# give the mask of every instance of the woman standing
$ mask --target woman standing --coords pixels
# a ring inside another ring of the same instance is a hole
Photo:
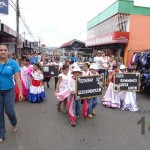
[[[4,109],[12,125],[13,126],[12,131],[15,132],[18,130],[17,120],[16,115],[14,110],[15,94],[13,78],[13,74],[15,79],[15,80],[19,88],[19,100],[22,100],[23,97],[22,92],[22,88],[20,79],[19,75],[20,69],[17,62],[13,60],[8,58],[8,50],[7,46],[3,45],[0,45],[0,143],[2,143],[5,138],[5,126]]]
[[[107,56],[106,55],[104,51],[101,52],[102,58],[101,56],[100,64],[101,68],[102,68],[100,73],[104,73],[104,85],[105,83],[104,87],[105,86],[107,81],[108,75],[109,61],[110,58]]]

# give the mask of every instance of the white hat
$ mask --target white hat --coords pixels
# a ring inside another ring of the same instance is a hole
[[[123,65],[120,65],[120,69],[126,69],[125,65],[121,64]]]
[[[93,69],[98,70],[98,68],[96,64],[97,63],[92,63],[89,68],[89,69]]]
[[[74,62],[72,65],[72,67],[74,67],[78,66],[77,62]]]
[[[72,70],[72,72],[81,72],[82,74],[82,72],[79,66],[75,66]]]

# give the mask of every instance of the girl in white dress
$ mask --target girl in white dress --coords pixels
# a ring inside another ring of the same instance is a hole
[[[136,92],[134,91],[128,91],[126,92],[122,92],[121,96],[120,94],[121,102],[121,108],[122,110],[126,110],[134,112],[137,112],[139,109],[137,105],[136,98]],[[137,73],[135,68],[134,68],[129,72],[133,73]],[[121,64],[120,68],[122,66]]]
[[[68,73],[69,71],[69,66],[67,65],[63,65],[62,71],[63,72],[59,74],[58,77],[58,81],[56,87],[55,95],[56,95],[58,101],[57,108],[60,113],[62,111],[64,113],[68,112],[66,111],[67,99],[67,98],[70,94],[69,85],[70,77]],[[63,110],[61,110],[61,106],[62,102],[64,103],[63,108]]]

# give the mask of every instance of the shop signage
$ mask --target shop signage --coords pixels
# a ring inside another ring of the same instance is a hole
[[[95,37],[87,40],[86,45],[87,46],[91,46],[104,44],[119,43],[127,43],[129,40],[129,33],[127,32],[114,32],[106,34],[99,36]]]
[[[38,48],[38,42],[30,42],[30,48],[34,48],[32,49],[37,48]]]
[[[3,31],[15,37],[16,37],[16,31],[15,31],[6,25],[4,24],[2,24],[2,31]]]
[[[19,49],[23,48],[23,40],[21,39],[19,39],[18,48],[21,48]]]
[[[11,44],[16,44],[16,39],[14,38],[2,38],[2,43]]]
[[[2,14],[6,14],[7,16],[8,12],[8,0],[0,0],[0,13]]]
[[[27,40],[25,40],[24,45],[24,47],[26,47],[30,48],[30,42]]]

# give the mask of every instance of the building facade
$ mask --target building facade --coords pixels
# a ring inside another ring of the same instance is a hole
[[[105,50],[107,55],[113,55],[117,57],[123,57],[126,65],[129,65],[130,59],[134,52],[138,52],[145,51],[150,48],[149,36],[150,34],[150,8],[142,7],[138,6],[134,6],[134,1],[130,0],[117,0],[116,2],[95,17],[87,23],[87,36],[86,47],[90,47],[94,50]]]

